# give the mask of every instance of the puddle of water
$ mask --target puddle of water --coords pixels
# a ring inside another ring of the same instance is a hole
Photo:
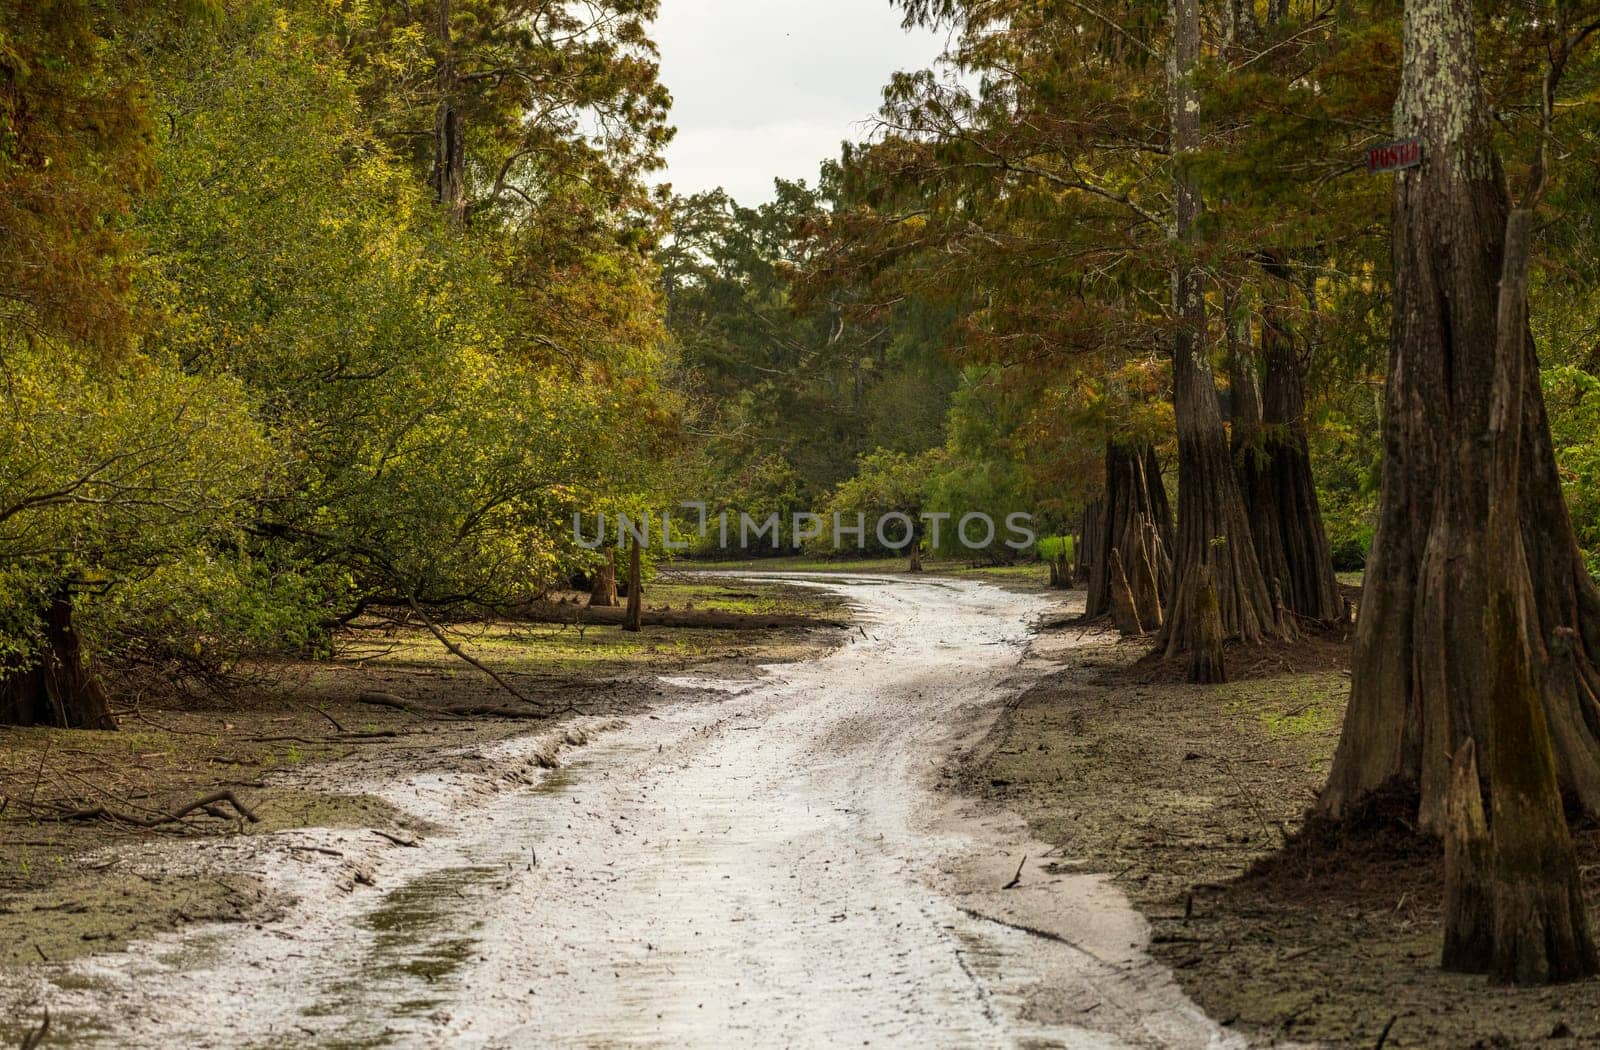
[[[427,1017],[460,994],[453,979],[478,948],[481,919],[462,928],[461,916],[476,891],[507,871],[502,867],[471,865],[433,871],[409,880],[384,895],[378,904],[359,919],[357,926],[372,936],[360,962],[343,978],[328,985],[299,1013],[307,1019],[335,1018],[343,1022],[335,1032],[318,1036],[319,1045],[358,1048],[388,1046],[407,1033],[404,1021]]]

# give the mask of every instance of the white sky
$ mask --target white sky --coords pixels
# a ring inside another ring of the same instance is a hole
[[[654,35],[661,52],[661,78],[674,96],[672,120],[679,132],[667,152],[668,168],[661,178],[685,195],[722,186],[744,205],[770,200],[774,177],[814,181],[821,161],[838,154],[841,141],[863,139],[892,71],[926,68],[943,48],[944,35],[901,30],[901,13],[886,0],[663,0]]]

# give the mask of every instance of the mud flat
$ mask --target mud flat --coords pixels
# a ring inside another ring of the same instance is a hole
[[[407,770],[375,770],[358,755],[267,777],[274,789],[367,800],[384,819],[281,828],[270,833],[139,844],[110,851],[113,864],[184,864],[198,881],[223,873],[249,880],[265,911],[247,922],[190,924],[77,959],[8,966],[0,983],[0,1016],[26,1018],[48,1004],[67,1045],[656,1045],[1223,1046],[1243,1043],[1204,1016],[1147,950],[1148,926],[1109,880],[1050,852],[1021,821],[984,801],[938,790],[952,754],[976,746],[1005,707],[1050,669],[1027,651],[1044,599],[968,580],[830,576],[811,585],[849,601],[862,628],[846,646],[754,675],[734,667],[666,674],[661,688],[686,692],[493,740],[438,740],[429,760]]]
[[[1065,625],[1040,635],[1033,652],[1052,668],[1005,709],[993,730],[952,767],[949,788],[1023,814],[1033,833],[1050,845],[1050,863],[1107,874],[1153,925],[1152,954],[1172,971],[1191,998],[1227,1027],[1266,1045],[1300,1042],[1371,1049],[1393,1018],[1384,1046],[1450,1049],[1600,1043],[1600,982],[1533,990],[1496,989],[1480,978],[1438,972],[1442,859],[1436,846],[1418,840],[1389,813],[1334,836],[1302,822],[1327,774],[1349,687],[1346,646],[1338,637],[1314,639],[1292,647],[1230,653],[1231,685],[1193,688],[1139,662],[1149,646]],[[1600,905],[1600,828],[1574,828],[1592,910]]]

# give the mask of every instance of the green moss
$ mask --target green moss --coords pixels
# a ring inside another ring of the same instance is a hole
[[[1273,736],[1281,738],[1298,738],[1319,751],[1325,750],[1342,717],[1349,688],[1348,678],[1341,674],[1317,673],[1313,674],[1289,675],[1222,686],[1217,691],[1230,713],[1254,719]]]
[[[63,961],[83,954],[117,949],[133,940],[189,922],[218,921],[262,921],[276,914],[282,902],[268,894],[256,881],[244,876],[227,874],[198,880],[187,874],[151,874],[142,872],[114,879],[91,873],[64,879],[46,889],[9,896],[0,916],[0,965]]]
[[[245,823],[240,828],[247,834],[266,834],[299,827],[350,828],[391,826],[404,823],[405,815],[390,803],[371,795],[326,794],[310,790],[271,788],[253,794],[249,800],[253,811],[261,820],[257,823]]]

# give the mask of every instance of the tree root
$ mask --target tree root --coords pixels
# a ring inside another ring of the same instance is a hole
[[[261,819],[229,790],[219,790],[197,799],[169,813],[147,817],[114,811],[102,806],[72,810],[62,810],[42,818],[62,822],[101,820],[138,827],[153,828],[181,821],[196,810],[215,816],[227,817],[225,812],[214,808],[220,803],[228,803],[239,816],[254,824]]]

